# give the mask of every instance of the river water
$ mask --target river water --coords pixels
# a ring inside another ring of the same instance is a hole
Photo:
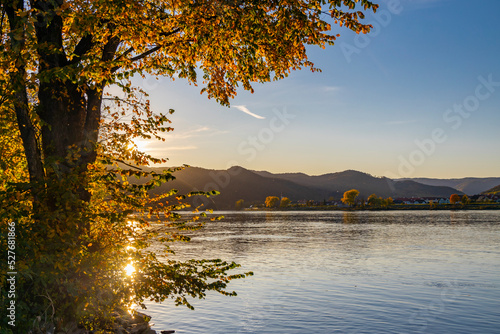
[[[178,333],[439,333],[500,333],[500,211],[472,211],[324,212],[224,212],[225,219],[210,224],[201,231],[195,233],[191,242],[176,245],[177,253],[186,258],[217,258],[236,261],[242,265],[241,271],[253,271],[255,276],[232,282],[229,288],[238,291],[238,297],[227,297],[211,292],[205,300],[193,300],[194,311],[165,302],[161,304],[147,303],[148,309],[144,312],[151,315],[156,330],[174,330]]]

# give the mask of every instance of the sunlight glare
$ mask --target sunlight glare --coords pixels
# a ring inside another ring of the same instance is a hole
[[[128,307],[128,309],[127,310],[130,315],[134,315],[133,314],[135,310],[138,306],[137,304],[133,303]]]
[[[132,263],[129,263],[124,269],[126,273],[127,276],[131,276],[135,271],[135,268]]]
[[[149,142],[145,140],[135,139],[127,145],[127,150],[129,150],[130,151],[135,149],[136,150],[140,152],[146,152],[147,147],[149,144]]]

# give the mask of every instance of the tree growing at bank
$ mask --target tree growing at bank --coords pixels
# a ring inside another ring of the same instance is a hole
[[[449,202],[450,200],[450,204],[455,204],[461,202],[461,198],[460,195],[456,194],[452,194],[450,197]]]
[[[462,205],[466,205],[470,203],[470,201],[469,197],[465,194],[461,197],[461,201]]]
[[[267,196],[265,200],[265,206],[269,208],[277,208],[280,203],[280,198],[276,196]]]
[[[352,189],[345,192],[344,191],[343,197],[341,200],[343,203],[352,207],[354,207],[356,204],[356,200],[359,194],[359,191],[355,189]]]
[[[242,199],[238,200],[235,203],[235,209],[238,210],[242,210],[244,207],[244,200]]]
[[[291,204],[291,200],[287,197],[282,197],[280,201],[280,207],[287,207]]]
[[[379,197],[375,194],[373,194],[368,197],[367,202],[369,206],[382,206],[383,202],[384,201],[382,197]]]
[[[374,207],[387,207],[393,205],[393,199],[390,197],[383,199],[383,198],[376,195],[377,194],[373,194],[368,197],[367,202],[368,205]]]
[[[174,211],[185,208],[184,196],[174,191],[155,198],[150,195],[151,189],[174,178],[175,168],[158,174],[139,167],[165,161],[139,151],[133,139],[163,139],[163,133],[171,131],[168,115],[151,111],[146,91],[132,85],[132,78],[147,75],[183,79],[202,86],[201,92],[226,106],[236,94],[237,86],[252,91],[252,84],[284,78],[292,71],[304,67],[317,71],[306,55],[306,45],[326,46],[334,43],[337,36],[330,33],[331,22],[361,33],[367,33],[370,27],[360,21],[365,17],[361,9],[375,11],[378,6],[366,0],[276,2],[272,1],[200,1],[30,0],[2,0],[0,22],[2,45],[0,51],[0,189],[1,249],[7,249],[7,228],[9,222],[15,222],[17,287],[16,332],[55,330],[73,332],[78,324],[90,327],[105,326],[111,311],[117,306],[142,303],[145,299],[162,300],[173,297],[176,303],[190,306],[186,297],[204,297],[208,289],[231,295],[225,288],[229,280],[245,276],[227,274],[238,265],[217,260],[202,260],[180,263],[168,259],[160,261],[154,253],[144,251],[151,236],[148,218],[157,218],[176,230],[200,228],[203,214],[190,220],[181,219]],[[8,303],[5,260],[1,265],[2,307]],[[176,231],[160,238],[165,242],[188,239]],[[137,269],[133,277],[127,276],[122,268],[131,261]],[[145,178],[147,182],[140,185],[129,182],[131,177]],[[112,96],[106,92],[109,87],[121,92]],[[0,325],[7,329],[6,318],[1,318]]]

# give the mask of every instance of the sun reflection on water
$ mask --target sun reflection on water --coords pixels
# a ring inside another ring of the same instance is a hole
[[[127,276],[132,276],[136,270],[133,264],[133,262],[129,262],[124,268],[124,270]],[[137,230],[138,228],[138,222],[134,220],[127,220],[127,225],[133,229],[131,230]],[[127,251],[135,250],[136,248],[131,245],[129,245],[125,247]],[[132,243],[134,239],[132,238],[134,237],[128,237],[129,241]]]
[[[127,220],[127,225],[133,229],[133,230],[137,230],[139,227],[139,222],[134,220]]]
[[[132,315],[133,315],[136,310],[136,309],[138,306],[137,304],[133,303],[127,308],[128,313]]]

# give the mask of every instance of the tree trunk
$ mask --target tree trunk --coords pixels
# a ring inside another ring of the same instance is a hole
[[[10,5],[3,5],[8,18],[10,31],[12,32],[10,41],[13,53],[13,57],[16,61],[16,70],[11,72],[11,83],[14,93],[14,107],[24,149],[28,165],[30,179],[30,183],[33,185],[42,183],[44,179],[44,172],[39,145],[37,141],[35,129],[30,118],[26,82],[26,72],[24,60],[22,54],[24,47],[25,32],[23,23],[21,19],[16,16],[16,11],[23,9],[23,1],[15,2]],[[36,191],[33,191],[35,197],[37,197]],[[22,37],[16,39],[16,35]]]
[[[61,17],[56,14],[56,7],[61,5],[62,1],[49,2],[45,1],[34,1],[34,7],[39,10],[35,26],[38,45],[40,86],[39,87],[39,115],[42,121],[42,144],[44,156],[44,164],[48,179],[55,178],[63,178],[76,172],[80,175],[81,183],[75,188],[69,190],[78,195],[80,199],[86,202],[90,201],[90,195],[86,189],[86,177],[88,166],[96,161],[97,155],[96,146],[98,138],[101,118],[101,108],[103,91],[106,81],[98,82],[85,82],[79,79],[77,84],[68,79],[62,79],[54,75],[55,71],[63,70],[76,65],[83,54],[92,47],[92,36],[85,35],[75,49],[73,58],[69,61],[63,49],[62,29],[63,25]],[[120,41],[118,37],[110,37],[108,41],[104,46],[101,61],[105,62],[113,59]]]

